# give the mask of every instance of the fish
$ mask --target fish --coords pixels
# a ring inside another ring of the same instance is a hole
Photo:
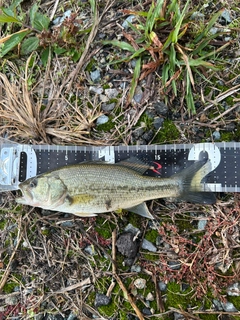
[[[78,164],[65,166],[30,178],[18,184],[23,196],[16,199],[17,203],[55,211],[74,214],[83,217],[91,217],[101,213],[110,212],[118,212],[124,209],[153,220],[153,217],[146,204],[146,201],[161,198],[178,198],[185,201],[206,204],[212,204],[216,202],[215,195],[208,189],[204,179],[211,170],[211,164],[210,160],[202,160],[196,161],[186,168],[168,178],[155,177],[144,175],[147,169],[154,169],[137,158],[130,158],[114,164],[103,162],[82,162]]]

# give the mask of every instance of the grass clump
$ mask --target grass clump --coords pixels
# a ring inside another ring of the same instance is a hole
[[[170,92],[175,97],[183,94],[189,113],[196,113],[193,97],[193,91],[195,87],[194,73],[199,75],[202,68],[218,69],[210,60],[218,52],[224,49],[227,44],[215,50],[212,45],[212,40],[216,38],[218,34],[210,35],[210,30],[221,14],[222,10],[214,14],[207,24],[191,20],[191,10],[189,10],[190,0],[183,4],[175,0],[171,1],[158,0],[152,3],[146,11],[123,10],[124,13],[134,15],[136,19],[136,23],[128,23],[131,30],[127,32],[123,31],[123,35],[128,42],[116,40],[104,41],[105,45],[112,45],[130,53],[129,57],[113,62],[118,63],[123,61],[127,62],[134,59],[136,62],[129,94],[128,101],[132,100],[138,81],[147,77],[150,73],[155,72],[160,66],[162,69],[162,87],[160,91],[165,94]]]

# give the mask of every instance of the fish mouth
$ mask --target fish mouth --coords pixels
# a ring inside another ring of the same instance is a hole
[[[33,197],[31,193],[26,186],[20,184],[19,186],[19,190],[20,189],[22,193],[22,197],[16,198],[16,202],[22,204],[28,204],[32,202],[33,201]]]

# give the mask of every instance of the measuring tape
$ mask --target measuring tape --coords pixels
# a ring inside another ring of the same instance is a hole
[[[145,161],[155,168],[147,171],[145,174],[150,175],[157,175],[163,177],[168,177],[188,166],[194,161],[205,159],[209,159],[212,165],[211,172],[208,173],[206,182],[211,191],[216,192],[240,192],[240,143],[236,142],[231,142],[188,144],[148,145],[124,146],[71,146],[49,145],[32,145],[20,144],[1,138],[0,139],[0,192],[4,191],[17,190],[19,183],[29,178],[50,170],[56,169],[63,166],[79,163],[85,161],[105,161],[111,163],[115,163],[130,157],[136,157]]]

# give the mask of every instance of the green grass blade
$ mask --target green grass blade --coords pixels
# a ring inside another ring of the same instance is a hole
[[[172,37],[171,41],[174,43],[177,43],[178,39],[179,32],[182,25],[183,20],[185,16],[186,10],[187,12],[188,5],[190,1],[191,0],[187,0],[187,1],[184,7],[182,12],[178,18],[176,25],[174,31],[173,29]]]
[[[193,44],[194,42],[195,44],[199,42],[208,34],[210,30],[216,22],[217,21],[219,17],[225,9],[223,9],[218,12],[214,14],[210,21],[206,24],[206,28],[204,28],[204,30],[193,40]],[[217,36],[216,34],[215,37]]]
[[[134,70],[133,77],[131,83],[128,99],[129,104],[133,98],[137,85],[141,70],[141,56],[136,62],[136,64]]]
[[[102,41],[103,45],[108,45],[108,44],[119,47],[120,48],[123,50],[128,51],[134,53],[136,50],[128,43],[124,41],[112,40],[110,41]]]

